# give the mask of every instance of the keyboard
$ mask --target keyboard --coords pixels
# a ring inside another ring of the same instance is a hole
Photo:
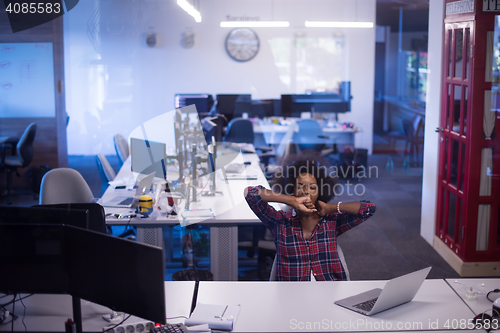
[[[243,164],[232,163],[232,164],[227,165],[225,169],[227,173],[240,173],[244,171],[245,167],[245,165]]]
[[[371,311],[378,298],[376,298],[363,302],[352,306],[367,312]]]
[[[133,202],[134,197],[133,199],[133,197],[129,197],[123,200],[119,203],[117,204],[120,205],[131,205]]]
[[[151,331],[150,329],[150,333],[188,333],[189,331],[185,325],[183,324],[169,324],[159,327],[154,327]]]

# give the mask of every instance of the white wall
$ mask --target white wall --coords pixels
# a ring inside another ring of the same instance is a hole
[[[421,222],[421,235],[431,246],[435,231],[437,196],[438,162],[439,134],[435,132],[435,128],[439,126],[442,83],[441,81],[442,63],[443,51],[442,53],[443,37],[444,0],[434,0],[430,2],[429,15],[428,65],[429,74],[428,77],[428,90],[426,104],[425,136],[422,195]]]
[[[339,121],[352,121],[364,130],[356,139],[356,147],[372,149],[372,143],[375,29],[340,29],[304,28],[304,20],[375,21],[375,0],[274,0],[215,0],[198,2],[203,20],[198,24],[173,1],[157,0],[85,0],[64,16],[64,32],[67,111],[71,118],[68,128],[68,153],[86,155],[99,153],[114,154],[112,136],[118,132],[126,136],[138,125],[174,108],[174,93],[251,93],[253,98],[277,98],[291,89],[280,81],[267,39],[281,37],[293,38],[298,32],[309,36],[330,37],[337,33],[345,34],[348,64],[344,80],[352,82],[352,112],[341,116]],[[261,20],[290,20],[290,28],[255,28],[261,42],[259,54],[249,62],[239,63],[229,58],[223,46],[229,28],[219,28],[219,23],[227,16],[259,16]],[[195,33],[195,46],[188,50],[181,46],[181,36],[187,29]],[[145,46],[147,32],[156,32],[158,41],[155,48]],[[90,40],[98,41],[101,49],[96,53]]]

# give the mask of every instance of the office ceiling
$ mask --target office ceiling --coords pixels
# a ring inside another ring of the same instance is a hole
[[[383,26],[390,26],[392,31],[399,31],[399,22],[400,8],[402,9],[403,15],[403,32],[422,31],[428,31],[429,0],[377,0],[376,17],[376,24]]]

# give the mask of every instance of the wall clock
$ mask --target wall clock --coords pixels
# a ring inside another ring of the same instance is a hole
[[[245,62],[250,60],[254,58],[257,54],[259,50],[260,44],[259,39],[257,35],[252,29],[246,28],[238,28],[231,30],[226,38],[225,45],[226,50],[230,57],[235,60],[241,62]]]

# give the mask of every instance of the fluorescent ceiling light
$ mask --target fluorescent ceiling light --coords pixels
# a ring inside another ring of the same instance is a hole
[[[220,27],[289,27],[289,22],[287,21],[224,21],[220,23]]]
[[[193,7],[187,0],[177,0],[177,4],[190,15],[194,18],[196,22],[201,22],[202,19],[201,16],[200,12]]]
[[[374,25],[373,22],[344,22],[322,21],[305,21],[305,26],[308,27],[323,27],[344,28],[373,28]]]

